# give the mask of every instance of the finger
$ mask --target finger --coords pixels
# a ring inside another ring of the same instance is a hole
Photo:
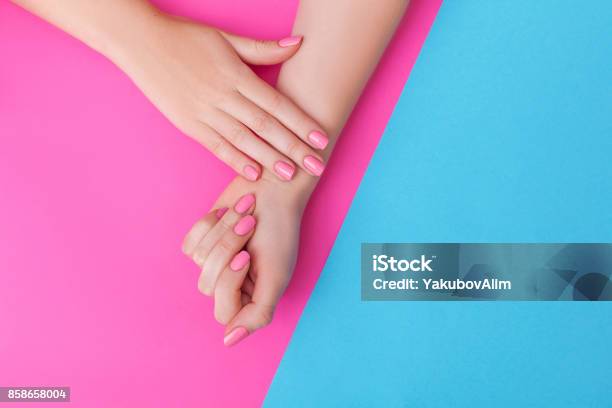
[[[238,87],[239,91],[257,105],[279,120],[285,127],[296,135],[303,141],[307,143],[314,148],[322,150],[328,145],[329,140],[321,126],[308,115],[297,105],[292,100],[281,93],[262,79],[256,75],[249,75],[249,80],[243,81]]]
[[[255,196],[252,194],[246,194],[240,198],[231,210],[226,210],[222,216],[198,243],[192,252],[192,258],[199,267],[203,267],[205,261],[213,247],[226,231],[238,221],[243,214],[252,214],[255,204]]]
[[[246,97],[241,95],[236,95],[230,102],[226,104],[225,111],[249,127],[256,134],[280,152],[291,159],[297,164],[309,173],[315,176],[320,176],[324,170],[325,166],[321,156],[312,148],[284,126],[272,115],[263,109]]]
[[[246,275],[248,276],[244,279],[243,285],[241,289],[244,293],[250,297],[252,297],[254,289],[254,283],[250,275]]]
[[[258,179],[261,173],[260,165],[255,161],[235,147],[230,143],[216,131],[206,124],[201,123],[198,130],[195,133],[193,137],[218,158],[239,174],[243,175],[247,180],[254,181]]]
[[[250,255],[245,249],[234,256],[219,277],[214,290],[214,309],[215,319],[220,323],[225,325],[237,314],[242,307],[242,292],[241,288],[247,274],[250,264]]]
[[[242,307],[250,303],[251,298],[247,293],[243,292],[241,292],[241,303]]]
[[[268,65],[277,64],[285,61],[295,54],[301,45],[302,40],[302,36],[295,36],[287,37],[277,41],[258,40],[239,36],[232,34],[220,32],[232,46],[242,60],[248,63],[258,65]]]
[[[227,210],[227,208],[223,207],[212,211],[195,223],[185,237],[182,246],[183,253],[188,256],[192,256],[195,249],[198,244],[202,239],[214,226]]]
[[[229,330],[226,329],[226,333],[223,340],[225,346],[232,347],[258,329],[264,327],[270,323],[272,319],[274,308],[270,306],[264,306],[251,302],[242,307],[236,316],[232,320],[228,326]]]
[[[231,321],[226,328],[226,334],[224,338],[224,344],[227,346],[233,346],[257,330],[266,326],[272,321],[276,305],[286,287],[287,281],[278,279],[274,274],[259,274],[257,280],[251,302],[245,305]]]
[[[250,130],[247,126],[224,111],[219,111],[215,118],[211,119],[211,123],[219,133],[225,136],[229,143],[233,144],[238,149],[244,151],[248,151],[250,156],[257,161],[264,167],[273,172],[282,180],[288,181],[293,177],[295,170],[295,166],[291,161],[265,142]],[[240,99],[244,99],[241,95]]]
[[[217,281],[222,272],[232,259],[233,256],[243,248],[248,240],[253,234],[256,223],[256,219],[251,215],[245,215],[234,224],[227,226],[229,227],[211,250],[203,266],[198,285],[201,292],[210,297],[214,292]],[[224,224],[223,218],[219,224]]]

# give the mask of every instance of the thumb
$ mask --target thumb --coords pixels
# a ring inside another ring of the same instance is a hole
[[[225,335],[223,341],[225,346],[231,347],[244,339],[255,331],[268,325],[272,320],[275,306],[257,304],[257,303],[252,302],[243,306],[236,316],[231,321],[227,326]]]
[[[302,42],[302,36],[293,36],[284,38],[278,41],[258,40],[221,32],[224,37],[233,47],[242,60],[248,63],[256,65],[271,65],[281,63],[285,61],[295,54],[299,48]]]
[[[225,346],[233,346],[251,334],[255,331],[264,327],[271,323],[274,313],[277,304],[288,283],[285,279],[278,279],[278,277],[267,275],[259,275],[254,290],[251,302],[246,304],[242,308],[229,323],[226,328],[224,342]]]

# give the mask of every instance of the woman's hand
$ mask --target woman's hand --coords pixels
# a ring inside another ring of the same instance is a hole
[[[181,130],[202,144],[237,172],[249,180],[257,180],[261,174],[261,165],[284,181],[292,179],[296,164],[313,175],[319,176],[324,168],[323,159],[315,150],[327,146],[327,138],[318,124],[307,116],[301,109],[255,74],[246,63],[259,64],[277,64],[289,58],[299,49],[302,37],[291,37],[278,41],[259,41],[228,34],[207,26],[164,14],[157,14],[147,25],[139,39],[110,47],[113,60],[127,73],[150,100]]]
[[[298,165],[312,175],[320,175],[324,168],[322,157],[313,149],[324,149],[328,140],[318,124],[286,97],[255,75],[246,64],[277,64],[290,58],[301,46],[301,37],[290,37],[277,41],[259,41],[228,34],[210,27],[163,13],[146,0],[115,0],[93,1],[57,0],[11,0],[66,31],[106,56],[127,73],[148,98],[181,130],[205,146],[223,161],[250,180],[259,179],[263,167],[276,174],[280,180],[291,180]]]
[[[225,344],[231,346],[256,330],[265,326],[271,322],[276,305],[290,280],[297,256],[301,216],[309,193],[296,193],[296,188],[286,188],[287,184],[264,178],[254,184],[238,177],[232,181],[214,205],[214,210],[195,224],[185,238],[182,250],[203,268],[198,287],[206,296],[214,295],[215,309],[215,318],[226,327]],[[242,238],[235,237],[236,233],[227,234],[240,217],[236,213],[250,214],[245,216],[256,218],[257,227]],[[245,242],[250,259],[250,266],[237,261],[234,268],[240,271],[232,274],[226,265],[231,264],[232,256],[241,250],[240,244]],[[236,281],[239,277],[245,276],[238,292]],[[223,214],[220,221],[214,214]],[[229,285],[227,275],[233,278]]]

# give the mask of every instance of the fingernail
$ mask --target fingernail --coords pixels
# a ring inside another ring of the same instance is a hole
[[[317,176],[320,176],[325,168],[325,166],[322,161],[313,156],[306,156],[303,163],[307,170],[308,170],[312,173]]]
[[[321,132],[316,130],[311,132],[308,136],[309,141],[317,148],[320,149],[324,149],[327,145],[329,141],[327,136]]]
[[[275,171],[280,178],[287,181],[292,179],[295,170],[293,166],[287,163],[282,161],[279,161],[275,163],[274,168]]]
[[[256,168],[250,165],[246,165],[243,170],[245,176],[248,180],[252,181],[256,181],[259,177],[259,173]]]
[[[249,233],[254,227],[256,223],[256,221],[254,217],[250,215],[244,217],[235,225],[234,230],[235,233],[240,236],[243,236]]]
[[[239,271],[245,267],[249,261],[250,259],[250,254],[245,250],[242,251],[235,255],[230,264],[230,268],[234,271]]]
[[[287,47],[294,46],[298,44],[302,41],[302,36],[291,36],[282,39],[278,41],[278,45],[281,47]]]
[[[240,214],[244,213],[250,209],[251,207],[255,202],[255,196],[252,194],[249,194],[242,196],[236,204],[234,208],[235,211]]]
[[[247,329],[243,327],[237,327],[230,332],[230,333],[225,336],[223,341],[225,346],[229,347],[233,346],[247,337],[249,333]]]
[[[227,212],[228,208],[226,207],[222,208],[220,208],[216,210],[215,215],[217,219],[221,219],[226,212]]]

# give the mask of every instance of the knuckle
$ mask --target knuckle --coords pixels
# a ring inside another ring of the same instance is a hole
[[[214,317],[217,322],[223,325],[225,325],[230,322],[228,321],[230,320],[226,313],[222,311],[218,310],[218,308],[215,308],[214,313]]]
[[[253,130],[259,134],[260,133],[264,132],[269,129],[272,124],[273,120],[272,119],[268,114],[262,113],[257,115],[256,115],[253,120]]]
[[[204,280],[205,279],[200,278],[198,282],[198,288],[199,292],[206,296],[211,296],[210,290],[206,284]]]
[[[305,115],[302,113],[297,116],[294,120],[293,126],[301,132],[304,136],[311,130],[321,128],[317,124]]]
[[[189,257],[191,256],[191,254],[195,248],[197,242],[195,242],[195,238],[193,237],[193,233],[190,232],[185,236],[181,245],[181,250],[183,254]]]
[[[234,73],[236,84],[239,87],[248,83],[248,81],[252,80],[253,76],[255,75],[251,69],[247,64],[239,64]]]
[[[208,106],[226,107],[229,103],[229,98],[227,92],[216,89],[204,89],[206,90],[201,90],[198,98],[201,102],[200,103],[203,107]],[[215,113],[213,112],[207,112],[201,116],[209,117]],[[202,107],[200,110],[204,110]],[[212,109],[207,109],[210,111]]]
[[[234,220],[233,217],[223,216],[219,221],[220,225],[224,232],[225,231],[229,231],[229,230],[233,229]],[[228,214],[227,212],[226,215],[231,214],[228,210]]]
[[[243,127],[239,125],[235,125],[230,131],[228,135],[228,140],[230,140],[234,145],[238,145],[242,144],[247,136],[247,131]]]
[[[223,139],[219,138],[216,138],[210,145],[210,151],[216,156],[222,159],[226,149],[225,147],[225,143],[226,143]]]
[[[269,325],[272,322],[274,313],[274,309],[270,307],[264,307],[266,308],[262,308],[258,309],[257,316],[257,320],[259,323],[260,327],[264,327]]]
[[[197,249],[193,252],[192,259],[199,267],[203,266],[206,259],[206,257],[203,252],[204,252],[202,248],[195,248]]]
[[[302,148],[302,143],[297,140],[295,139],[297,138],[291,138],[286,147],[286,151],[289,157],[293,158],[297,158],[301,157],[305,155]]]
[[[265,51],[267,47],[267,41],[258,39],[253,42],[253,46],[256,52],[258,53],[265,52]]]
[[[232,168],[236,168],[236,163],[237,161],[235,156],[227,141],[221,138],[214,142],[210,150],[215,156]]]
[[[234,250],[235,245],[234,244],[234,240],[230,237],[224,237],[220,239],[220,240],[217,244],[218,251],[223,255],[227,255],[233,252]]]
[[[270,102],[270,107],[272,112],[278,112],[282,106],[284,101],[283,97],[280,93],[276,92],[275,91],[272,95]]]

